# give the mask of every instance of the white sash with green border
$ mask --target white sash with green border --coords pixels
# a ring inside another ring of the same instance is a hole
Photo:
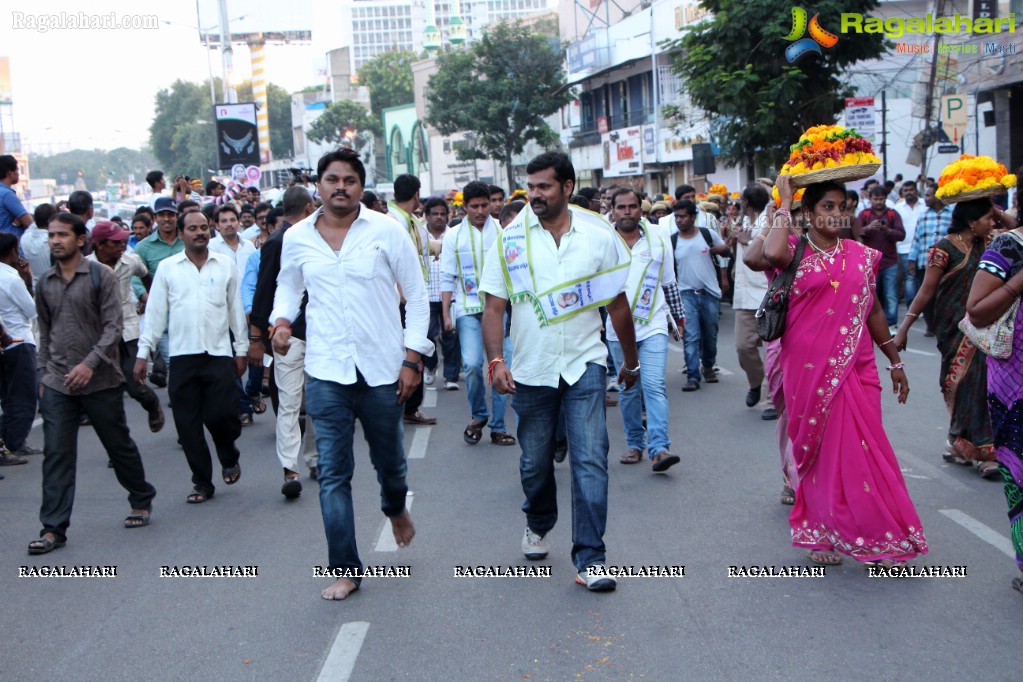
[[[642,232],[646,242],[646,249],[634,256],[626,286],[626,293],[629,298],[634,320],[641,325],[650,325],[660,294],[660,276],[665,250],[664,241],[659,229],[652,227],[644,218],[639,228]]]
[[[609,304],[623,289],[630,273],[631,253],[625,242],[602,216],[579,207],[569,206],[572,220],[608,230],[614,237],[613,241],[618,257],[619,265],[592,275],[560,284],[544,292],[537,292],[531,250],[531,225],[538,225],[538,220],[528,204],[518,216],[500,235],[503,273],[512,303],[530,301],[541,327],[567,320],[585,311]]]
[[[486,224],[482,230],[473,227],[467,218],[462,221],[455,239],[455,257],[461,290],[463,296],[462,305],[463,311],[467,314],[477,314],[482,312],[484,308],[484,296],[479,290],[479,278],[483,271],[484,259],[486,250],[484,240]]]
[[[429,283],[429,267],[428,263],[429,255],[429,245],[428,240],[424,242],[419,230],[419,225],[416,219],[393,201],[387,203],[389,209],[393,211],[404,219],[407,231],[418,252],[421,267],[425,281]]]

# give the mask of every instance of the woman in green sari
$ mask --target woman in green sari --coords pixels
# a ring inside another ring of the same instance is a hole
[[[912,302],[895,339],[896,348],[905,351],[909,329],[933,298],[934,304],[934,330],[941,357],[940,386],[950,417],[947,450],[943,456],[948,461],[968,466],[976,465],[978,473],[986,479],[997,480],[1000,476],[995,456],[987,403],[987,376],[986,357],[958,328],[959,321],[965,317],[968,296],[984,250],[989,241],[994,219],[990,199],[984,198],[956,204],[949,233],[929,250],[927,269],[921,288]]]

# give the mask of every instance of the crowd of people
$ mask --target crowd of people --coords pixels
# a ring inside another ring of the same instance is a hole
[[[1019,565],[1023,572],[1023,449],[1018,426],[1023,408],[1023,334],[1017,334],[1008,360],[988,359],[958,328],[964,315],[980,326],[999,318],[1023,290],[1023,242],[1013,209],[982,198],[944,207],[930,181],[867,183],[859,193],[834,182],[813,183],[798,200],[788,176],[759,180],[731,195],[724,189],[704,195],[684,183],[672,195],[648,195],[631,184],[579,189],[568,155],[546,151],[526,165],[526,188],[512,193],[475,179],[447,196],[421,197],[418,177],[395,177],[391,201],[364,189],[367,173],[357,153],[342,147],[320,158],[313,187],[295,182],[273,206],[256,188],[176,177],[169,191],[162,171],[148,173],[152,196],[129,221],[94,221],[91,194],[75,191],[64,205],[41,204],[30,215],[10,189],[19,179],[14,157],[0,157],[1,465],[19,465],[42,453],[41,533],[28,545],[29,554],[44,554],[65,545],[74,500],[77,429],[91,423],[129,500],[125,528],[148,526],[155,494],[125,417],[125,392],[145,410],[151,432],[161,431],[169,409],[192,479],[185,502],[200,505],[214,497],[218,483],[205,432],[210,433],[225,486],[242,476],[239,434],[272,405],[282,495],[292,500],[303,492],[302,465],[318,486],[330,567],[337,578],[322,597],[344,600],[362,584],[351,491],[355,421],[362,425],[381,492],[381,508],[400,547],[412,541],[416,531],[405,501],[408,488],[402,425],[429,426],[438,420],[422,411],[424,386],[465,391],[467,418],[462,440],[477,448],[489,426],[490,446],[518,448],[526,522],[520,549],[532,561],[549,555],[548,535],[558,519],[555,465],[567,460],[572,473],[572,558],[580,585],[597,592],[616,589],[604,565],[610,450],[605,409],[617,405],[623,418],[621,465],[648,463],[653,473],[664,474],[681,461],[669,437],[668,349],[673,341],[683,344],[686,394],[718,382],[718,336],[723,300],[734,310],[735,354],[747,382],[744,404],[776,423],[783,503],[791,506],[792,542],[818,564],[835,565],[845,557],[895,567],[927,551],[926,539],[881,420],[881,389],[875,350],[886,356],[892,388],[903,403],[911,391],[899,352],[907,349],[909,328],[922,316],[942,355],[939,385],[949,411],[944,458],[1004,482]],[[762,342],[756,318],[773,277],[792,277],[786,329],[780,339]],[[26,443],[38,408],[43,418],[43,451]],[[166,406],[148,384],[167,389]]]

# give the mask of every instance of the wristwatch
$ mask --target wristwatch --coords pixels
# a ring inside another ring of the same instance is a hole
[[[412,362],[408,360],[402,360],[402,366],[406,368],[412,369],[418,371],[419,369],[419,363],[415,362]]]
[[[636,367],[632,369],[623,366],[622,371],[629,376],[635,377],[640,374],[640,364],[637,363]]]

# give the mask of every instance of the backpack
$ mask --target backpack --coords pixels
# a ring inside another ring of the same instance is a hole
[[[96,261],[88,260],[89,263],[90,277],[93,287],[94,295],[94,301],[98,312],[101,307],[101,290],[102,286],[101,279],[101,267],[106,267]],[[42,299],[43,304],[47,306],[47,310],[51,313],[51,321],[53,316],[44,297]]]
[[[674,256],[676,250],[678,239],[677,229],[670,237],[672,249],[672,260],[675,271],[676,281],[678,281],[678,263]],[[699,230],[709,249],[713,248],[713,241],[709,229],[701,226]],[[715,269],[715,273],[719,273],[720,267],[718,259],[713,253],[709,252],[710,259]]]

